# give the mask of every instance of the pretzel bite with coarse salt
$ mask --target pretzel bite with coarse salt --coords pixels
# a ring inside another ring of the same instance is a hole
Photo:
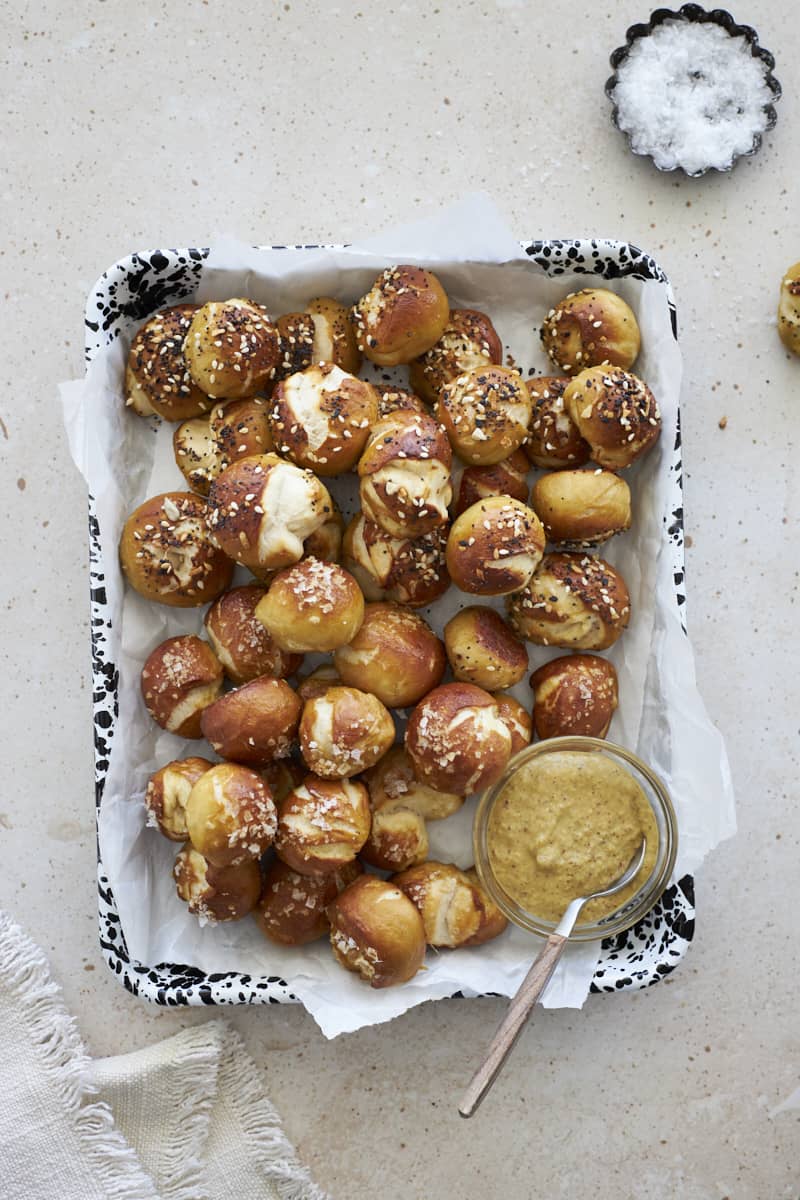
[[[333,686],[305,702],[299,728],[300,747],[303,758],[311,771],[326,779],[340,779],[355,775],[375,764],[395,741],[395,727],[390,713],[376,697],[351,687]]]
[[[202,775],[215,764],[202,757],[190,757],[182,760],[174,760],[158,770],[150,777],[145,792],[144,801],[147,812],[147,824],[158,828],[161,833],[170,840],[184,842],[188,836],[186,824],[186,805],[192,788]]]
[[[480,501],[457,517],[451,528],[447,543],[446,562],[450,577],[461,590],[475,595],[490,596],[507,594],[525,586],[541,560],[545,545],[545,535],[537,515],[525,505],[508,497],[500,496]]]
[[[535,482],[531,495],[531,506],[540,518],[549,542],[579,548],[600,545],[617,533],[627,530],[631,524],[631,494],[627,483],[614,472],[599,468],[595,470],[564,470],[543,475]]]
[[[428,410],[425,404],[419,396],[410,391],[398,388],[395,384],[373,384],[378,397],[379,420],[398,411],[408,410],[427,415]]]
[[[528,652],[495,609],[483,606],[467,606],[459,611],[444,627],[444,640],[448,659],[455,678],[492,691],[512,687],[523,678],[528,667]]]
[[[348,642],[356,635],[364,619],[364,598],[356,580],[338,564],[308,558],[278,573],[255,609],[256,617],[279,647],[288,652],[322,652],[331,651]]]
[[[236,298],[231,300],[207,302],[194,313],[184,341],[184,353],[190,376],[196,385],[215,399],[235,399],[251,396],[271,386],[280,357],[278,333],[264,307],[247,299]]]
[[[202,712],[221,694],[223,683],[223,668],[212,648],[197,635],[180,635],[164,640],[148,655],[141,673],[141,690],[143,699],[149,713],[159,726],[180,737],[198,739],[203,736],[200,726]]]
[[[419,912],[403,891],[396,886],[373,875],[362,874],[331,903],[327,913],[331,928],[331,944],[334,956],[344,968],[358,974],[374,988],[383,988],[400,984],[412,978],[422,966],[425,954],[425,931]]]
[[[449,303],[442,285],[433,273],[415,266],[400,265],[383,270],[366,294],[356,303],[351,312],[358,348],[370,361],[388,367],[410,362],[430,349],[441,337],[449,318]]]
[[[490,465],[503,461],[521,446],[527,436],[533,406],[528,390],[518,371],[501,365],[473,367],[456,376],[441,389],[435,413],[444,426],[454,451],[468,465]]]
[[[412,705],[440,682],[446,666],[446,659],[443,644],[423,618],[395,604],[378,602],[366,605],[363,623],[354,638],[334,652],[335,667],[344,683],[375,695],[387,707],[402,708]]]
[[[472,505],[481,500],[496,496],[506,496],[524,503],[528,500],[527,474],[529,469],[529,462],[521,449],[516,451],[508,458],[500,463],[487,466],[475,466],[466,468],[462,473],[458,496],[454,510],[455,517],[459,515]]]
[[[391,881],[405,893],[419,911],[424,925],[426,941],[430,946],[453,948],[480,944],[500,934],[508,924],[504,917],[498,921],[495,907],[477,883],[466,873],[453,864],[429,860],[393,876]]]
[[[261,676],[225,694],[204,710],[201,719],[202,733],[222,758],[264,767],[274,759],[288,756],[296,736],[302,705],[298,696],[284,680]]]
[[[236,684],[242,684],[261,676],[284,678],[294,674],[302,663],[302,655],[282,650],[255,615],[256,608],[266,594],[266,588],[256,585],[245,585],[227,591],[215,601],[206,613],[204,620],[207,636],[229,679]]]
[[[439,340],[431,349],[410,364],[409,379],[412,388],[430,404],[435,404],[442,388],[454,377],[473,367],[485,367],[502,363],[502,344],[489,317],[484,313],[471,309],[452,309],[448,322]]]
[[[124,525],[119,548],[121,567],[130,585],[146,599],[175,607],[196,607],[210,602],[230,585],[234,565],[212,539],[210,527],[211,512],[205,500],[190,492],[171,492],[155,496],[147,500],[132,513]]]
[[[511,734],[501,716],[495,698],[482,689],[469,684],[458,682],[437,687],[417,705],[410,716],[404,742],[418,779],[438,791],[467,795],[490,786],[500,778],[511,756]]]
[[[188,904],[189,911],[199,917],[201,925],[241,919],[255,909],[261,890],[261,871],[257,860],[249,859],[237,864],[224,867],[214,866],[189,844],[180,851],[175,860],[173,873],[179,898]]]
[[[212,482],[223,468],[217,445],[210,428],[209,416],[188,419],[179,424],[173,434],[173,451],[176,463],[192,491],[207,497]]]
[[[511,696],[505,693],[494,693],[493,697],[497,705],[501,718],[507,726],[511,737],[511,752],[512,756],[528,746],[532,740],[533,732],[533,721],[531,716],[521,703]]]
[[[370,826],[370,815],[367,791],[364,785],[354,780],[325,780],[311,773],[289,795],[280,806],[275,846],[276,853],[281,860],[301,875],[325,875],[342,869],[354,860],[367,838]]]
[[[459,810],[464,802],[464,796],[436,791],[417,779],[411,759],[403,746],[393,746],[376,765],[364,774],[363,779],[368,788],[372,815],[370,835],[361,852],[364,861],[382,870],[399,871],[424,860],[428,853],[427,821],[443,819]]]
[[[212,485],[208,498],[209,525],[214,541],[226,555],[257,573],[279,569],[300,560],[304,553],[304,542],[331,518],[333,504],[328,491],[312,471],[303,470],[271,453],[237,460],[224,470]]]
[[[358,465],[361,505],[364,516],[395,537],[421,537],[448,521],[452,490],[451,477],[452,451],[444,430],[430,416],[402,410],[375,424]]]
[[[334,663],[323,663],[299,681],[297,692],[303,702],[321,695],[332,686],[341,686],[343,682]]]
[[[628,625],[630,617],[630,597],[622,576],[604,559],[577,553],[560,552],[546,554],[527,585],[506,600],[509,623],[519,636],[534,643],[576,649],[603,650],[614,644]]]
[[[371,601],[389,600],[413,608],[421,608],[431,604],[446,592],[450,583],[445,561],[447,530],[444,525],[419,538],[395,538],[359,513],[348,525],[343,539],[343,557],[345,564],[355,577],[367,599]]]
[[[581,436],[577,427],[564,407],[564,392],[571,381],[569,376],[557,377],[541,376],[527,380],[527,386],[533,405],[528,435],[523,447],[527,456],[534,465],[545,470],[558,470],[582,465],[591,457],[591,447]]]
[[[583,371],[570,382],[564,393],[564,406],[581,434],[591,447],[591,457],[600,466],[616,471],[628,467],[656,443],[661,431],[661,416],[658,405],[649,387],[637,377],[621,369],[594,367]]]
[[[179,304],[162,310],[149,319],[138,331],[132,342],[127,362],[124,387],[126,404],[141,416],[156,414],[169,421],[181,421],[207,413],[214,401],[191,379],[184,354],[184,340],[199,305]]]
[[[549,312],[541,328],[541,339],[548,354],[558,369],[569,375],[574,375],[588,367],[603,364],[609,364],[627,369],[634,364],[640,349],[640,333],[636,317],[627,303],[615,293],[603,288],[587,288],[570,294]]]
[[[192,788],[186,804],[186,822],[189,839],[194,849],[216,867],[230,867],[249,859],[258,859],[272,845],[277,825],[277,814],[269,788],[258,774],[246,767],[233,763],[220,763],[202,774]]]
[[[537,734],[541,739],[570,735],[580,735],[604,738],[618,704],[618,687],[616,670],[610,661],[592,654],[574,654],[560,657],[545,664],[531,675],[530,683],[534,696],[533,716]]]
[[[300,874],[277,858],[266,869],[260,898],[255,914],[256,922],[264,936],[280,945],[297,946],[307,944],[325,935],[330,929],[326,911],[329,905],[345,887],[361,874],[362,869],[357,860],[324,875],[313,876]]]
[[[270,430],[277,450],[300,466],[309,469],[322,476],[337,476],[353,468],[359,459],[378,414],[378,398],[372,386],[331,363],[314,364],[278,383],[272,395],[269,412]]]

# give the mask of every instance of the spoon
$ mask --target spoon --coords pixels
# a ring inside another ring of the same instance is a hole
[[[647,840],[643,838],[640,846],[625,870],[609,887],[572,900],[568,905],[560,921],[548,938],[509,1005],[506,1015],[498,1028],[481,1065],[475,1073],[463,1096],[459,1109],[460,1116],[467,1118],[472,1116],[496,1079],[525,1024],[530,1013],[553,974],[582,908],[588,901],[615,894],[631,881],[643,864]]]

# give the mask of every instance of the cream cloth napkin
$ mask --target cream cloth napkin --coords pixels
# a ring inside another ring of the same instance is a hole
[[[67,1013],[44,954],[8,916],[0,910],[0,1097],[0,1196],[13,1200],[159,1200],[331,1200],[311,1179],[284,1135],[276,1112],[263,1093],[259,1073],[237,1033],[218,1018],[182,1032],[154,1046],[130,1054],[92,1061],[87,1055],[73,1018]]]

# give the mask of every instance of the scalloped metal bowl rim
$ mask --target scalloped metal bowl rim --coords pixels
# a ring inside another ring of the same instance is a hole
[[[774,105],[782,96],[782,86],[772,72],[776,62],[772,53],[760,45],[757,32],[750,26],[737,23],[729,11],[717,8],[707,11],[697,4],[687,3],[677,10],[658,8],[652,12],[647,22],[634,24],[626,30],[625,44],[616,48],[608,59],[615,72],[606,81],[604,90],[612,105],[611,119],[613,124],[626,139],[633,155],[649,158],[657,170],[668,173],[678,170],[690,178],[697,178],[711,171],[726,173],[731,171],[740,158],[752,156],[761,148],[764,133],[775,127],[777,115]],[[694,172],[689,172],[679,165],[672,167],[660,167],[648,151],[634,149],[630,134],[620,128],[618,120],[618,107],[614,102],[612,93],[618,81],[617,68],[627,59],[629,51],[635,41],[651,35],[658,26],[671,19],[700,23],[720,24],[732,37],[743,36],[749,44],[753,56],[759,58],[768,68],[765,80],[773,95],[773,102],[763,107],[768,119],[766,129],[754,134],[753,142],[749,150],[735,156],[727,166],[721,168],[710,165]]]

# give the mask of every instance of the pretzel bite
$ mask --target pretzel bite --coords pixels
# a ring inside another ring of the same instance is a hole
[[[630,617],[630,597],[622,576],[604,559],[576,553],[547,553],[526,587],[508,597],[506,603],[510,624],[519,636],[535,643],[575,649],[601,650],[613,645],[628,625]]]
[[[289,795],[280,806],[275,846],[276,853],[281,860],[301,875],[325,875],[343,868],[354,861],[369,834],[370,818],[367,790],[360,782],[344,779],[326,780],[311,773]]]
[[[418,910],[423,920],[426,941],[430,946],[451,948],[480,944],[497,936],[505,929],[507,922],[474,879],[453,864],[429,860],[393,876],[391,881],[405,893]]]
[[[283,379],[299,371],[303,371],[315,361],[314,352],[314,322],[310,314],[303,312],[293,312],[280,316],[275,322],[279,341],[279,360],[275,375],[276,380]]]
[[[372,817],[370,834],[361,852],[362,859],[371,865],[387,871],[399,871],[427,859],[428,849],[427,821],[445,818],[458,810],[464,803],[464,796],[439,792],[418,781],[410,758],[403,747],[395,746],[372,768],[364,774],[363,780],[368,787]]]
[[[413,608],[421,608],[431,604],[448,590],[450,581],[445,562],[446,527],[439,527],[418,539],[394,538],[360,513],[348,524],[343,541],[343,557],[345,564],[355,577],[367,599],[371,601],[388,600]]]
[[[380,419],[401,410],[408,410],[427,415],[428,409],[419,396],[410,391],[398,388],[393,384],[373,384],[374,388],[378,396],[378,414]]]
[[[437,687],[417,705],[411,714],[406,731],[405,744],[418,779],[439,791],[467,795],[490,786],[500,778],[511,756],[511,735],[499,712],[496,701],[487,691],[469,684],[458,682]]]
[[[494,693],[493,697],[497,705],[500,716],[506,725],[511,736],[511,752],[512,756],[528,746],[532,740],[533,732],[533,722],[531,716],[520,702],[513,697],[505,693]]]
[[[615,293],[603,288],[587,288],[570,294],[549,312],[541,328],[541,339],[548,354],[557,368],[568,375],[575,375],[587,367],[603,364],[610,364],[627,369],[634,364],[640,349],[640,332],[634,313],[625,301]]]
[[[270,428],[277,450],[299,465],[324,476],[340,475],[355,466],[368,438],[370,429],[377,419],[378,409],[377,395],[370,384],[347,373],[333,363],[317,363],[279,382],[273,393],[269,412]]]
[[[464,873],[474,888],[476,888],[483,908],[483,914],[480,927],[475,936],[461,944],[465,946],[479,946],[484,942],[488,942],[497,937],[508,927],[508,918],[504,916],[482,884],[474,867],[468,867]]]
[[[299,697],[284,680],[261,676],[225,694],[204,710],[201,719],[202,733],[222,758],[258,766],[268,765],[273,759],[285,757],[289,754],[296,735],[302,707]]]
[[[223,683],[223,668],[212,648],[196,635],[183,635],[165,639],[146,658],[141,674],[141,692],[147,710],[159,726],[180,737],[198,739],[202,737],[200,723],[202,711],[221,694]]]
[[[353,576],[337,564],[308,558],[293,566],[279,572],[255,610],[255,616],[282,650],[296,652],[315,651],[320,652],[331,651],[348,642],[357,634],[364,617],[364,598]]]
[[[532,402],[532,414],[524,449],[531,462],[542,469],[553,470],[580,466],[591,457],[591,447],[583,438],[564,406],[564,392],[570,381],[570,376],[556,377],[541,376],[527,380],[527,386]]]
[[[265,872],[260,900],[255,913],[256,923],[267,938],[281,945],[297,946],[307,944],[325,935],[331,929],[326,912],[328,906],[362,871],[357,860],[324,875],[313,876],[300,874],[276,857]]]
[[[215,399],[236,399],[253,395],[271,385],[280,357],[278,333],[264,307],[246,299],[237,298],[222,302],[210,301],[194,312],[184,343],[184,353],[189,372],[196,385]]]
[[[652,446],[658,438],[661,430],[661,417],[658,405],[648,386],[639,378],[620,369],[593,367],[581,372],[571,382],[564,392],[564,405],[580,433],[590,446],[592,459],[602,467],[619,470],[629,466]]]
[[[343,681],[333,663],[323,663],[301,680],[296,691],[304,703],[323,694],[332,686],[341,686]]]
[[[278,808],[283,801],[303,780],[308,772],[298,759],[290,758],[277,759],[258,769],[258,773],[267,785],[273,798],[274,803]]]
[[[465,463],[473,465],[490,465],[503,461],[522,445],[527,435],[531,416],[532,404],[528,390],[518,371],[499,365],[473,367],[454,377],[439,393],[436,414],[445,428],[454,451]]]
[[[266,594],[266,588],[256,585],[245,585],[223,593],[208,610],[204,619],[207,636],[229,679],[236,684],[242,684],[261,676],[285,678],[295,673],[301,664],[302,655],[282,650],[255,615],[256,608]]]
[[[421,537],[449,520],[448,507],[452,498],[451,474],[452,452],[445,432],[431,417],[403,410],[375,424],[358,466],[361,505],[364,516],[396,538]]]
[[[463,591],[482,596],[503,595],[523,588],[541,561],[545,545],[545,535],[538,517],[527,505],[501,495],[480,501],[466,510],[453,522],[447,542],[446,561],[451,580]]]
[[[240,459],[274,451],[268,417],[268,401],[259,395],[223,404],[215,404],[209,418],[209,428],[216,445],[221,470]]]
[[[788,269],[781,282],[778,311],[778,333],[783,343],[790,352],[800,355],[800,262],[797,262]]]
[[[355,331],[351,322],[348,308],[336,299],[329,297],[317,297],[307,302],[306,311],[312,320],[314,332],[313,337],[312,362],[334,364],[352,375],[356,375],[362,366],[362,357],[357,342]]]
[[[401,265],[385,269],[377,278],[371,288],[352,309],[351,318],[354,323],[358,350],[373,362],[388,367],[410,362],[430,349],[441,337],[449,319],[449,303],[441,284],[434,274],[419,267]]]
[[[299,731],[301,753],[310,770],[325,779],[340,779],[355,775],[376,763],[394,742],[395,728],[391,715],[376,697],[351,687],[333,686],[306,701],[303,708]]]
[[[335,500],[331,497],[331,510],[326,516],[325,522],[315,530],[306,539],[304,543],[304,558],[312,557],[325,562],[339,562],[341,557],[344,526],[344,521]]]
[[[256,859],[248,859],[238,864],[222,867],[214,866],[189,844],[177,854],[173,870],[178,897],[188,904],[190,912],[198,916],[202,925],[242,919],[257,906],[261,888],[261,871]]]
[[[349,643],[336,650],[334,657],[336,669],[345,684],[373,694],[387,707],[402,708],[414,704],[441,681],[446,664],[443,644],[421,617],[395,604],[378,602],[366,605],[363,624]]]
[[[344,968],[358,974],[374,988],[383,988],[403,983],[412,978],[423,964],[425,952],[425,935],[422,920],[415,906],[398,887],[373,875],[362,874],[339,894],[326,911],[331,927],[331,944],[334,956]]]
[[[180,421],[199,416],[210,409],[213,402],[191,378],[184,355],[184,340],[198,305],[180,304],[161,310],[146,322],[133,339],[127,362],[124,387],[126,404],[140,415],[146,416],[155,413],[167,420]]]
[[[121,567],[130,585],[146,599],[175,607],[196,607],[210,602],[230,585],[234,564],[212,541],[210,533],[210,512],[205,499],[188,492],[169,492],[149,498],[131,514],[124,526],[119,547]]]
[[[268,786],[254,771],[234,763],[220,763],[205,771],[193,786],[186,804],[186,822],[189,839],[194,849],[216,867],[234,866],[248,859],[258,859],[274,841],[277,824],[277,814]]]
[[[174,760],[158,770],[150,777],[145,792],[144,801],[147,812],[147,824],[158,828],[161,833],[171,841],[186,842],[187,834],[185,809],[191,789],[201,776],[214,765],[209,760],[199,757],[190,757],[182,760]]]
[[[474,367],[481,368],[502,363],[502,344],[489,317],[484,313],[470,309],[452,309],[448,322],[438,342],[429,350],[410,364],[409,379],[412,388],[430,404],[435,404],[442,388],[453,378]]]
[[[542,475],[532,489],[531,506],[540,518],[549,542],[582,548],[600,545],[616,534],[629,528],[632,520],[630,490],[626,482],[613,472],[599,468],[595,470],[563,470]]]
[[[175,430],[173,436],[173,451],[176,463],[192,491],[207,497],[213,479],[218,475],[223,466],[215,440],[211,432],[208,415],[183,421]]]
[[[467,606],[459,611],[444,627],[444,639],[447,656],[455,678],[490,691],[512,687],[523,678],[528,666],[528,651],[495,610],[484,606]]]
[[[531,675],[530,682],[534,695],[533,716],[537,734],[542,739],[570,735],[581,735],[602,738],[606,736],[614,712],[618,705],[618,687],[616,670],[610,661],[592,654],[574,654],[560,657],[545,664]]]
[[[455,516],[459,515],[478,501],[496,496],[507,496],[525,504],[528,497],[527,473],[529,469],[528,460],[521,449],[516,451],[508,458],[500,463],[487,466],[475,466],[466,468],[462,474],[458,496],[454,510]]]
[[[314,474],[285,461],[272,453],[242,459],[228,466],[213,483],[209,495],[209,525],[216,543],[229,557],[256,572],[276,570],[300,560],[304,552],[303,542],[330,519],[333,505],[326,488]]]

